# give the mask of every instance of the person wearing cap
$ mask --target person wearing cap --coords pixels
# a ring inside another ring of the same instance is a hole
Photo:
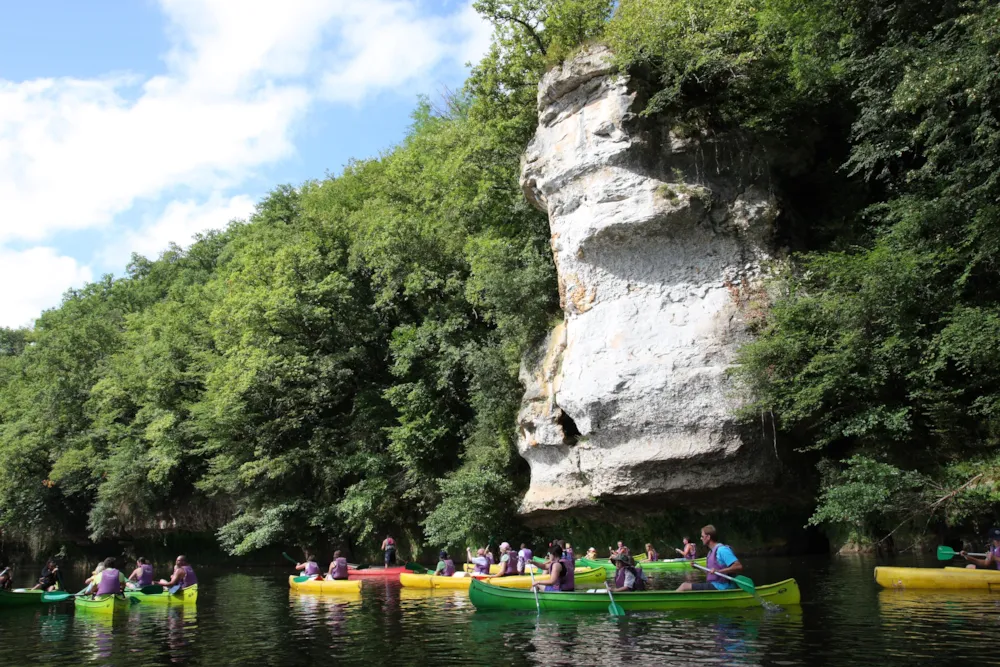
[[[645,585],[640,575],[635,567],[635,563],[631,557],[627,555],[617,555],[610,558],[616,565],[615,585],[614,592],[631,592],[637,590],[645,590]]]
[[[447,551],[443,550],[439,552],[439,561],[434,572],[434,576],[454,576],[456,569],[453,561],[448,555]]]
[[[518,561],[508,542],[502,542],[499,547],[501,555],[498,572],[490,578],[496,577],[513,576],[518,574]]]
[[[467,562],[474,564],[474,569],[473,574],[488,575],[490,572],[490,563],[486,556],[486,550],[483,548],[479,548],[475,557],[472,554],[471,549],[467,548]]]
[[[1000,528],[993,527],[989,529],[988,535],[992,543],[984,559],[977,558],[970,555],[964,550],[960,552],[961,556],[971,563],[967,567],[974,570],[977,566],[985,568],[993,568],[1000,569]]]
[[[706,582],[684,582],[677,589],[678,591],[699,590],[723,590],[737,587],[734,583],[717,575],[722,574],[732,577],[742,572],[743,566],[737,558],[731,548],[720,541],[715,527],[711,524],[703,527],[701,531],[701,540],[704,545],[709,548],[706,565],[709,571],[706,576]]]

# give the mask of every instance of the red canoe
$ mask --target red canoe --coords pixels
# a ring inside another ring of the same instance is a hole
[[[409,572],[403,567],[387,567],[379,566],[377,567],[371,567],[363,569],[349,569],[348,574],[348,579],[353,579],[373,577],[397,577],[404,572]]]

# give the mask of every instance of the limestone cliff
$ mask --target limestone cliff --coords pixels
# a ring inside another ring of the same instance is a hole
[[[529,200],[548,214],[564,319],[521,375],[527,389],[519,419],[519,451],[531,466],[531,483],[520,510],[537,518],[550,511],[579,510],[624,502],[653,509],[673,505],[716,507],[729,503],[754,506],[765,502],[775,469],[775,454],[758,429],[742,433],[733,415],[741,400],[727,373],[742,340],[764,262],[769,259],[773,224],[778,209],[766,183],[767,161],[746,146],[752,144],[737,136],[684,137],[667,122],[640,117],[643,102],[640,83],[613,74],[608,51],[595,46],[545,76],[538,90],[539,127],[523,158],[522,187]]]

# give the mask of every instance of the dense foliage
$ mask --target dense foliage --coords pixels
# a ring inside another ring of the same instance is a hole
[[[660,78],[647,112],[671,114],[694,132],[753,127],[762,138],[798,142],[810,137],[814,169],[830,175],[830,188],[847,196],[826,207],[797,198],[794,179],[777,177],[776,187],[792,210],[784,221],[789,238],[806,241],[781,274],[772,308],[756,342],[743,349],[741,375],[755,393],[754,410],[771,412],[804,449],[813,449],[845,465],[843,475],[828,475],[815,520],[863,526],[872,534],[883,528],[902,496],[867,492],[884,484],[859,483],[878,470],[883,481],[892,469],[911,481],[918,472],[938,481],[903,504],[955,520],[969,513],[954,511],[964,495],[980,493],[982,514],[994,512],[1000,395],[1000,282],[997,271],[1000,254],[1000,78],[1000,5],[979,0],[807,0],[801,1],[637,0],[623,3],[611,39],[628,64],[650,67]],[[987,473],[944,504],[931,502],[952,484],[957,488],[981,470]]]
[[[274,189],[251,218],[152,261],[136,256],[124,278],[101,280],[71,293],[30,330],[0,330],[0,526],[6,537],[41,542],[63,535],[123,536],[176,527],[214,531],[233,554],[281,543],[351,545],[390,528],[418,543],[459,545],[514,530],[514,511],[527,476],[513,449],[519,361],[558,311],[546,219],[526,204],[517,184],[520,154],[535,128],[537,79],[586,41],[605,39],[625,67],[651,84],[645,111],[690,136],[735,131],[794,158],[773,164],[772,184],[785,209],[778,231],[792,253],[778,265],[756,341],[743,348],[738,376],[755,398],[749,412],[772,414],[800,460],[819,464],[822,480],[814,522],[847,526],[860,537],[878,534],[916,515],[976,523],[1000,505],[1000,277],[1000,6],[984,0],[479,0],[474,6],[497,26],[492,47],[459,94],[437,106],[421,103],[406,140],[379,159],[355,162],[334,178]]]

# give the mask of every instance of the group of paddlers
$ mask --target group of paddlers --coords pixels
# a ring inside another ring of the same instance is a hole
[[[730,547],[722,543],[714,526],[709,524],[701,529],[700,540],[708,549],[705,582],[683,582],[677,590],[722,590],[736,586],[727,578],[737,575],[743,568]],[[475,554],[467,548],[467,559],[473,566],[473,574],[479,576],[500,577],[530,574],[534,553],[524,542],[516,553],[508,542],[500,544],[500,558],[498,563],[488,547],[479,548]],[[537,565],[547,574],[540,575],[533,587],[547,591],[571,591],[575,589],[574,578],[576,563],[572,546],[563,540],[555,540],[549,547],[545,562]],[[646,579],[641,567],[632,556],[629,548],[619,541],[616,548],[609,547],[609,558],[616,566],[614,592],[644,591]],[[441,550],[434,574],[438,576],[453,576],[456,572],[455,563],[446,550]],[[693,562],[697,557],[697,546],[685,536],[682,548],[674,549],[683,558]],[[661,559],[651,543],[646,543],[645,550],[647,562],[654,562]],[[584,558],[591,560],[598,559],[596,549],[591,547]],[[498,572],[490,574],[493,565],[499,565]]]
[[[117,569],[115,557],[109,557],[97,566],[90,577],[86,579],[84,592],[94,595],[117,594],[123,593],[127,590],[138,590],[156,584],[166,587],[171,590],[182,590],[198,584],[197,575],[183,554],[176,558],[174,569],[170,579],[162,579],[154,582],[154,566],[144,557],[137,558],[134,571],[126,577],[123,571]]]

